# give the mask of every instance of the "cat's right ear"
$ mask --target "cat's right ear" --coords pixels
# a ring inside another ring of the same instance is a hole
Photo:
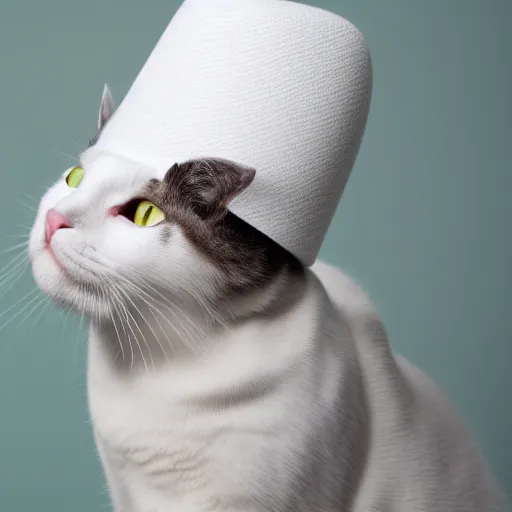
[[[112,94],[108,85],[105,83],[102,96],[98,117],[97,126],[97,132],[100,133],[115,111],[115,106]]]

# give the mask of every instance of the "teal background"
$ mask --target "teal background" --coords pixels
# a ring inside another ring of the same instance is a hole
[[[439,380],[474,431],[505,490],[512,496],[512,379],[511,374],[512,262],[510,149],[512,109],[509,96],[511,88],[512,4],[509,0],[310,0],[350,18],[365,34],[373,54],[375,76],[373,104],[367,131],[357,164],[322,251],[322,258],[341,266],[367,287],[383,316],[395,348]],[[108,80],[118,99],[122,97],[177,6],[178,1],[93,0],[0,1],[0,250],[22,241],[11,235],[28,232],[37,198],[58,177],[94,133],[97,109],[104,80]],[[85,397],[86,330],[77,319],[43,305],[26,319],[31,307],[22,312],[26,299],[5,313],[6,309],[34,286],[29,272],[10,289],[0,291],[0,509],[11,512],[87,512],[109,509],[91,436]],[[15,252],[0,255],[2,263],[8,263]],[[4,326],[19,311],[20,316]]]

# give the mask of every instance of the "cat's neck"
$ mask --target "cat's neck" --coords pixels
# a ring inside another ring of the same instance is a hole
[[[230,339],[233,331],[256,321],[266,322],[278,318],[299,302],[307,287],[307,272],[292,273],[284,268],[273,280],[266,285],[250,293],[229,296],[219,300],[214,304],[197,297],[191,297],[187,300],[170,297],[163,293],[151,298],[146,297],[120,309],[109,318],[91,322],[91,327],[102,341],[104,354],[119,371],[132,371],[136,369],[148,371],[171,366],[179,361],[201,357],[201,355],[217,349],[220,342]]]

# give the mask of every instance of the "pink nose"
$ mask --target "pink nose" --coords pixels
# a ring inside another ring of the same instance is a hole
[[[52,209],[47,212],[46,219],[46,229],[45,234],[46,242],[49,246],[53,236],[58,229],[67,228],[71,228],[71,222],[63,215],[55,210]]]

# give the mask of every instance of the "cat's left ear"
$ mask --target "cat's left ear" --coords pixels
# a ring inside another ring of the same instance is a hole
[[[206,216],[214,212],[225,211],[231,201],[245,190],[253,181],[256,173],[255,169],[231,161],[212,158],[191,160],[181,164],[175,164],[167,173],[164,180],[169,190],[173,191],[186,200],[187,204],[195,209],[197,213]]]
[[[112,94],[108,85],[105,83],[102,96],[98,117],[97,128],[99,134],[115,111],[115,106]]]

